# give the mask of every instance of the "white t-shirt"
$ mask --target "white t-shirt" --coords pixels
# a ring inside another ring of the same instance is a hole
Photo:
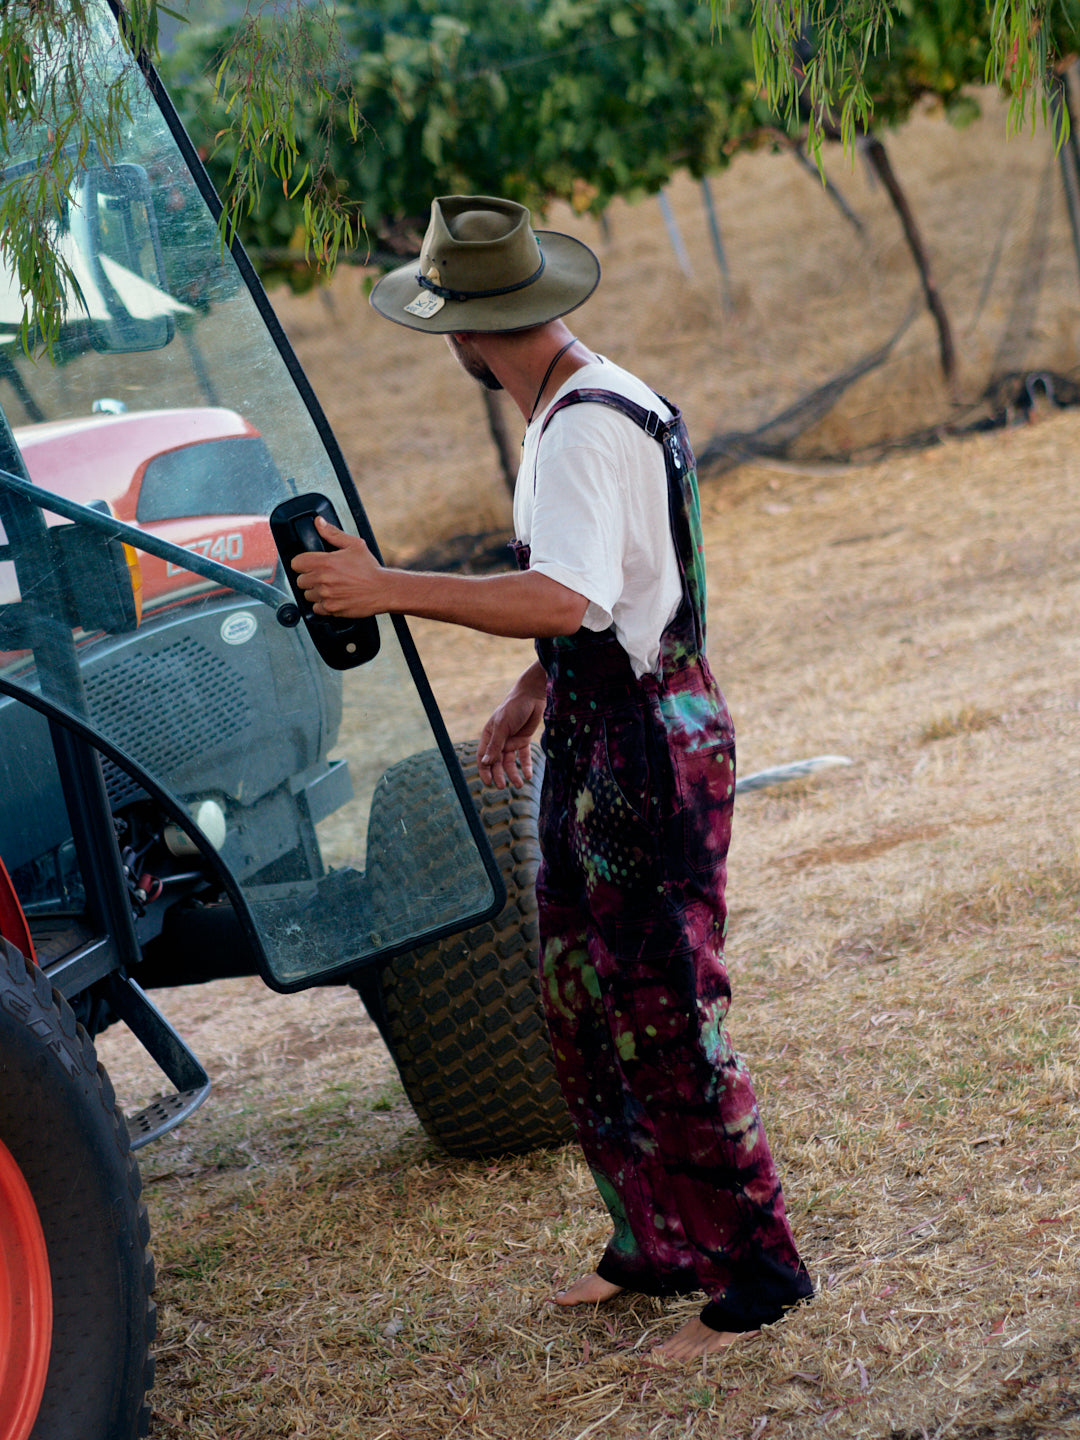
[[[604,404],[582,403],[566,407],[553,418],[540,443],[541,430],[550,405],[527,426],[515,489],[514,520],[516,537],[531,546],[530,566],[588,599],[583,625],[599,632],[612,625],[638,676],[657,669],[660,637],[677,610],[683,590],[669,519],[666,470],[661,445],[627,416]],[[573,390],[591,388],[614,390],[668,420],[671,412],[640,379],[598,356],[599,362],[580,368],[558,389],[551,405]]]

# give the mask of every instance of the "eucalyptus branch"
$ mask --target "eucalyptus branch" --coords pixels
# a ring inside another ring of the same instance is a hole
[[[117,45],[106,0],[5,0],[0,6],[0,259],[16,281],[24,313],[16,338],[26,354],[41,348],[51,354],[71,311],[77,316],[82,298],[76,275],[60,249],[76,177],[87,164],[110,164],[130,131],[139,97],[138,65],[157,59],[159,0],[130,0],[119,14],[121,43]],[[305,255],[316,268],[331,269],[341,248],[352,249],[362,226],[357,211],[337,189],[330,164],[335,122],[356,142],[363,124],[348,78],[334,12],[306,7],[301,0],[289,0],[289,9],[245,16],[218,61],[214,84],[226,117],[217,142],[233,152],[221,223],[223,244],[234,236],[239,216],[254,208],[269,177],[280,182],[287,197],[300,205]],[[299,140],[298,117],[314,109],[327,116],[316,148]]]
[[[305,255],[318,268],[331,270],[342,247],[353,249],[362,223],[357,206],[339,193],[334,183],[332,159],[338,128],[343,124],[351,143],[357,143],[364,123],[352,88],[348,62],[333,9],[322,11],[306,6],[302,0],[291,0],[291,9],[245,15],[215,59],[211,96],[224,120],[215,137],[215,151],[231,155],[224,197],[223,234],[231,240],[243,216],[252,214],[260,203],[267,172],[278,181],[287,200],[300,198]],[[301,122],[314,114],[320,117],[318,129]]]
[[[3,58],[0,98],[0,257],[15,277],[24,310],[17,341],[28,354],[40,343],[50,350],[58,336],[72,297],[77,303],[81,293],[69,263],[58,250],[75,174],[91,159],[108,163],[130,117],[129,63],[103,49],[95,37],[94,22],[101,10],[94,0],[11,0],[0,9],[0,54]],[[157,0],[137,0],[140,8],[153,7]]]
[[[748,0],[755,76],[775,111],[790,122],[800,109],[809,116],[808,146],[820,162],[821,129],[819,117],[829,111],[835,118],[844,147],[851,152],[860,133],[869,127],[874,104],[863,74],[872,58],[888,52],[891,27],[903,11],[897,0]],[[1065,59],[1059,37],[1075,34],[1076,18],[1064,0],[985,0],[988,33],[985,82],[1001,88],[1010,98],[1009,128],[1016,131],[1036,109],[1046,118],[1055,65]],[[744,0],[708,0],[718,29],[744,14]],[[1064,138],[1063,120],[1054,135],[1059,145]],[[811,37],[812,44],[800,45],[800,36]]]

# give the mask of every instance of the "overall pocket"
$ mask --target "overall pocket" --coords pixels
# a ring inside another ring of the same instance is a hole
[[[730,842],[735,786],[735,744],[734,731],[727,706],[719,694],[686,692],[664,695],[659,702],[666,729],[679,817],[678,831],[682,839],[685,863],[692,872],[701,875],[713,874],[725,865]]]
[[[602,752],[596,755],[591,777],[599,790],[608,798],[616,813],[623,807],[642,822],[648,822],[650,801],[653,791],[649,751],[642,714],[637,710],[606,715],[600,722]]]

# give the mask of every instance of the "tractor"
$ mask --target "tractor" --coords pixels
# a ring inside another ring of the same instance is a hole
[[[384,1037],[423,1125],[437,1142],[459,1156],[522,1150],[568,1138],[569,1124],[552,1067],[535,974],[536,787],[500,793],[480,787],[472,754],[451,744],[402,618],[349,622],[320,620],[291,588],[288,555],[315,543],[311,516],[328,512],[375,548],[375,538],[335,438],[242,249],[221,244],[218,200],[153,68],[126,57],[111,8],[99,9],[93,50],[104,75],[122,75],[131,122],[118,153],[82,155],[54,238],[72,276],[64,322],[49,354],[30,360],[16,342],[22,311],[14,279],[0,267],[0,1440],[126,1440],[149,1433],[155,1280],[136,1152],[189,1117],[211,1090],[206,1070],[152,1001],[155,989],[255,974],[283,994],[322,984],[353,986]],[[94,1038],[110,1024],[126,1024],[162,1074],[161,1094],[136,1114],[125,1108],[96,1057]],[[0,184],[19,183],[42,163],[31,150],[0,174]]]

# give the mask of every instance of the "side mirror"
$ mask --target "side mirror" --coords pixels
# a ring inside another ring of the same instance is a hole
[[[130,352],[163,348],[175,335],[174,313],[189,308],[171,297],[165,287],[164,265],[149,180],[143,167],[132,164],[89,167],[85,172],[70,210],[71,226],[105,304],[106,314],[92,314],[94,347],[103,351]]]
[[[142,574],[136,551],[117,537],[110,536],[76,523],[50,527],[48,534],[64,589],[69,624],[89,632],[100,630],[113,635],[134,631],[140,623],[142,610]],[[93,502],[91,508],[110,514],[107,502]]]

